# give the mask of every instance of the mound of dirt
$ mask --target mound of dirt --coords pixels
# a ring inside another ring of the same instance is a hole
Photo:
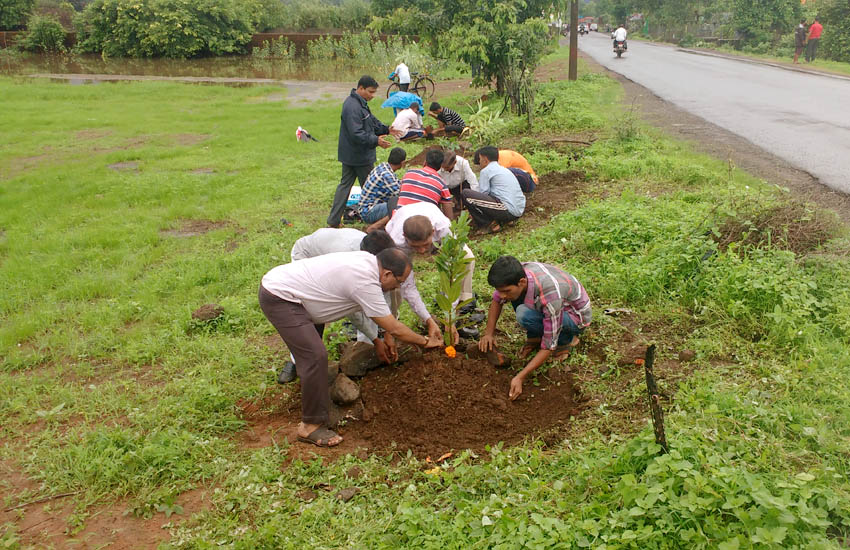
[[[507,396],[513,372],[494,368],[485,359],[471,359],[460,353],[454,360],[432,351],[423,357],[399,366],[389,366],[371,371],[360,380],[361,401],[345,411],[345,422],[337,429],[346,440],[341,451],[364,447],[376,452],[393,451],[404,453],[410,450],[419,458],[436,457],[446,452],[468,449],[479,452],[496,443],[515,444],[528,437],[562,432],[581,409],[571,374],[555,366],[538,379],[539,387],[527,381],[522,395],[512,403]],[[263,446],[270,443],[263,435],[266,431],[297,425],[300,420],[300,390],[297,383],[286,387],[291,398],[268,414],[260,412],[258,406],[242,407],[249,424],[248,446]]]
[[[837,220],[821,210],[807,207],[805,203],[793,200],[769,209],[760,211],[750,215],[740,215],[726,220],[721,226],[715,238],[719,248],[724,251],[730,244],[735,243],[739,246],[752,246],[757,248],[771,246],[792,251],[799,255],[805,254],[815,250],[827,241],[836,236],[839,227]]]
[[[588,185],[582,172],[570,170],[563,172],[554,172],[540,176],[536,189],[531,193],[526,195],[526,207],[522,219],[531,228],[548,223],[551,217],[562,212],[573,210],[578,205],[580,192]]]

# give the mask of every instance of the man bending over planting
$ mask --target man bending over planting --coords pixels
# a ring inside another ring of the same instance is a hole
[[[450,232],[450,221],[435,204],[428,202],[416,202],[399,208],[386,226],[386,230],[399,248],[430,256],[434,243],[439,244]],[[439,322],[429,313],[416,286],[415,277],[413,273],[401,287],[401,295],[425,324],[431,337],[442,338]],[[474,255],[468,246],[464,245],[465,256],[473,260],[468,264],[459,300],[463,301],[469,299],[473,300],[460,309],[462,314],[471,313],[475,308],[475,302],[472,290],[472,274],[474,270]],[[457,342],[458,335],[454,333],[453,338]]]
[[[492,266],[488,274],[488,283],[496,289],[489,310],[486,330],[479,343],[479,348],[483,353],[495,349],[495,328],[505,303],[510,302],[515,311],[517,322],[527,331],[527,341],[520,351],[520,358],[528,357],[535,348],[539,350],[523,369],[512,379],[509,394],[509,399],[514,400],[522,393],[523,383],[529,375],[551,357],[559,359],[567,356],[572,348],[579,343],[578,335],[590,324],[592,315],[590,301],[584,288],[577,279],[556,266],[535,262],[520,263],[514,256],[501,256]]]
[[[412,265],[409,256],[401,249],[391,248],[374,255],[364,251],[334,253],[301,260],[273,268],[263,277],[259,290],[259,303],[264,314],[276,329],[295,358],[301,380],[302,400],[302,420],[297,429],[297,440],[324,447],[339,445],[343,438],[327,427],[330,398],[327,377],[328,355],[322,340],[323,325],[361,311],[396,339],[429,348],[442,346],[441,338],[427,338],[415,333],[396,319],[391,313],[382,293],[398,288],[410,276]]]

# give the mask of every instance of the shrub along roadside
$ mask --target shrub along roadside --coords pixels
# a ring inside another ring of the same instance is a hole
[[[66,51],[64,43],[66,35],[65,30],[57,18],[49,15],[44,16],[40,15],[34,15],[29,18],[27,26],[27,31],[20,45],[22,49],[39,52],[53,53]]]
[[[75,22],[78,32],[78,47],[81,51],[100,53],[108,56],[185,58],[209,55],[215,56],[245,52],[258,22],[260,11],[259,5],[251,1],[227,0],[192,0],[188,2],[177,0],[148,0],[144,2],[133,0],[95,0],[84,9]]]

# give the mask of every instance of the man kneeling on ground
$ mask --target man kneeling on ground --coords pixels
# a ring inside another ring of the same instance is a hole
[[[511,381],[509,397],[513,401],[522,393],[523,383],[529,375],[551,357],[557,360],[567,356],[572,348],[579,343],[579,334],[591,323],[592,313],[589,298],[584,288],[575,277],[553,265],[535,262],[520,263],[514,256],[502,256],[495,261],[488,274],[488,283],[496,289],[489,309],[486,329],[479,343],[479,348],[483,353],[495,349],[495,328],[504,304],[510,302],[515,311],[517,322],[527,331],[527,339],[519,354],[520,358],[526,358],[534,349],[538,349],[537,353]]]
[[[475,152],[475,159],[482,168],[478,178],[478,192],[470,189],[462,191],[462,198],[477,226],[495,232],[501,229],[500,224],[518,219],[524,212],[526,201],[516,177],[509,170],[498,163],[499,151],[494,147],[484,147]]]
[[[412,265],[409,256],[401,249],[391,248],[381,252],[376,256],[364,251],[335,253],[297,261],[274,268],[263,277],[259,290],[259,301],[262,311],[278,332],[295,358],[301,380],[302,400],[302,420],[297,429],[297,440],[321,446],[335,446],[342,442],[342,437],[326,427],[330,399],[327,378],[328,355],[321,336],[325,324],[361,311],[395,339],[428,348],[439,347],[442,340],[433,337],[427,338],[416,333],[395,319],[386,303],[383,293],[399,287],[410,275]]]
[[[461,134],[466,126],[464,119],[458,113],[451,109],[442,106],[437,102],[432,102],[429,108],[428,115],[434,118],[438,121],[439,127],[433,131],[431,135],[436,136],[444,135],[447,136],[456,136]]]
[[[529,193],[534,191],[538,182],[538,177],[529,163],[521,153],[512,150],[500,149],[498,162],[513,173],[519,182],[521,188],[524,193]]]
[[[398,134],[400,140],[412,140],[420,138],[425,135],[425,131],[422,119],[419,110],[419,104],[414,102],[408,108],[400,109],[390,128]]]

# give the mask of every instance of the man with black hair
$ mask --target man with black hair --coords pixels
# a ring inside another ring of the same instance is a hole
[[[440,243],[450,232],[451,221],[431,202],[419,202],[400,207],[395,213],[385,228],[399,248],[430,257],[433,246]],[[426,325],[430,335],[442,338],[439,322],[431,316],[417,288],[414,274],[401,286],[401,295],[408,303],[413,311]],[[468,246],[464,245],[465,257],[472,260],[467,266],[462,285],[459,300],[464,301],[468,299],[473,300],[462,308],[462,313],[469,313],[475,310],[476,305],[472,288],[472,275],[474,271],[474,255]]]
[[[478,180],[467,159],[453,151],[447,150],[444,154],[444,159],[440,169],[439,174],[450,191],[453,197],[457,202],[459,207],[461,203],[461,194],[463,189],[469,189],[478,190]]]
[[[484,334],[479,342],[479,349],[485,353],[496,348],[495,329],[505,303],[510,302],[515,311],[517,321],[527,334],[527,339],[519,354],[520,358],[527,358],[534,349],[538,349],[537,353],[511,381],[509,397],[513,401],[522,393],[523,383],[529,375],[550,358],[559,359],[567,356],[572,348],[579,343],[579,334],[591,323],[592,313],[589,298],[584,288],[575,277],[553,265],[535,262],[520,263],[514,256],[502,256],[495,261],[488,274],[488,283],[496,289],[489,309],[487,323]]]
[[[400,190],[401,183],[394,173],[402,167],[406,157],[406,153],[404,149],[397,147],[391,150],[387,162],[380,164],[373,169],[362,188],[360,200],[356,208],[363,222],[373,224],[367,231],[383,227],[388,220],[389,212],[393,210]]]
[[[466,124],[463,118],[456,112],[448,108],[442,106],[437,102],[432,102],[429,108],[428,115],[436,119],[439,124],[439,128],[434,130],[432,134],[436,136],[441,135],[458,135],[463,132]]]
[[[291,253],[291,262],[339,252],[365,251],[375,255],[386,249],[396,247],[393,239],[386,231],[378,230],[367,234],[354,228],[321,228],[311,234],[300,238],[294,243]],[[358,340],[373,344],[376,349],[376,354],[383,363],[390,363],[396,359],[394,343],[387,345],[384,339],[380,338],[378,327],[374,322],[364,316],[360,311],[348,317],[357,330]],[[295,380],[297,373],[294,357],[291,353],[291,360],[286,362],[278,376],[278,383],[285,384]],[[384,294],[385,300],[390,307],[392,314],[397,317],[401,296],[400,291],[394,290]]]
[[[816,56],[820,39],[823,31],[823,27],[819,20],[818,16],[815,16],[812,24],[809,28],[807,39],[805,58],[808,63],[815,61]]]
[[[340,130],[338,145],[338,159],[342,165],[342,177],[334,195],[333,204],[327,220],[328,227],[339,227],[352,186],[356,178],[363,186],[376,160],[375,147],[389,148],[390,144],[385,137],[389,133],[398,137],[398,132],[389,128],[378,120],[369,110],[368,103],[375,95],[379,84],[370,76],[362,76],[358,82],[356,89],[352,89],[349,96],[345,100],[342,108]]]
[[[452,196],[439,174],[444,158],[444,154],[442,150],[435,148],[427,151],[425,165],[422,169],[410,169],[402,178],[398,202],[399,207],[420,202],[427,202],[439,207],[448,218],[453,217],[452,202]]]
[[[806,44],[807,31],[805,18],[802,18],[795,30],[795,53],[793,59],[793,64],[799,64],[798,59]]]
[[[501,229],[500,224],[518,219],[524,212],[526,201],[519,183],[515,175],[506,168],[499,164],[499,150],[491,146],[481,148],[475,152],[475,161],[482,167],[478,179],[478,190],[467,189],[462,191],[462,198],[477,226],[495,232]]]
[[[409,277],[412,267],[409,255],[397,248],[388,248],[375,255],[363,251],[334,253],[293,262],[273,268],[263,277],[259,290],[259,303],[264,314],[276,329],[295,358],[301,380],[302,406],[302,420],[296,431],[297,440],[324,447],[335,446],[342,442],[342,438],[327,427],[330,397],[327,381],[328,354],[322,340],[323,325],[360,311],[383,328],[392,338],[428,348],[439,347],[441,340],[420,336],[398,321],[391,313],[384,299],[383,293],[397,288]]]

